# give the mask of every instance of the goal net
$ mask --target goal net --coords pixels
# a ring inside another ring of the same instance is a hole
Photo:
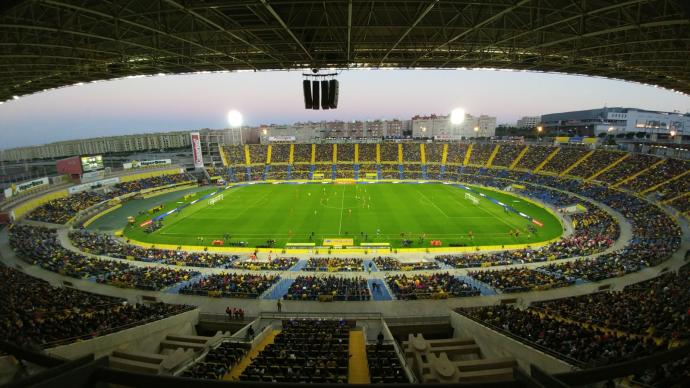
[[[479,203],[479,198],[469,193],[465,193],[465,199],[469,200],[471,202],[475,205],[478,205]]]
[[[210,205],[214,205],[218,202],[222,200],[223,200],[224,197],[223,194],[221,194],[217,196],[210,199],[209,198],[208,204]]]

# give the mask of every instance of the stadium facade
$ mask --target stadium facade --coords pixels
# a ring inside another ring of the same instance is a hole
[[[690,134],[690,114],[686,113],[655,111],[636,108],[616,107],[604,107],[602,108],[546,114],[541,117],[542,123],[547,131],[551,133],[555,132],[572,133],[582,135],[598,135],[602,133],[616,134],[641,132],[649,135],[655,139],[660,136],[667,137],[680,136]]]

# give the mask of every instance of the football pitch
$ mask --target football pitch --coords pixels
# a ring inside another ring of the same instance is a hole
[[[355,246],[364,243],[389,243],[391,247],[431,247],[431,240],[439,240],[443,246],[505,245],[531,243],[549,240],[560,236],[563,230],[559,220],[546,209],[511,194],[475,187],[472,195],[480,201],[476,204],[466,197],[467,190],[453,185],[435,184],[406,184],[381,183],[375,184],[256,184],[229,188],[190,205],[191,201],[213,193],[216,189],[198,193],[196,197],[183,199],[163,204],[163,210],[154,214],[143,214],[137,217],[135,225],[125,229],[125,236],[141,242],[183,245],[212,245],[215,240],[223,240],[225,246],[244,244],[251,247],[273,246],[282,247],[289,243],[314,243],[318,247],[327,239],[353,239]],[[160,228],[148,234],[139,225],[153,217],[181,206],[185,208],[165,217]],[[482,193],[515,209],[541,222],[544,226],[540,227],[516,213],[509,211],[477,193]],[[218,198],[222,193],[222,198],[209,203],[211,198]]]

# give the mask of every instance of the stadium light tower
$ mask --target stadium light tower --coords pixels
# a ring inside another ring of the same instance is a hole
[[[231,128],[234,128],[241,127],[242,123],[243,120],[242,115],[239,111],[235,110],[230,110],[227,115],[227,117],[228,123]]]
[[[243,119],[242,115],[239,111],[232,109],[227,114],[227,119],[233,139],[233,144],[235,141],[235,131],[239,131],[239,139],[240,144],[243,144],[243,137],[242,130],[241,125],[242,127]]]
[[[456,125],[462,124],[465,119],[465,110],[461,108],[455,108],[451,113],[450,121],[451,119],[451,124]]]

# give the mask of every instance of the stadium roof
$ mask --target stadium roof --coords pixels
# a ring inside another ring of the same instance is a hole
[[[656,85],[690,94],[690,2],[686,0],[484,0],[463,1],[429,0],[424,1],[304,0],[97,0],[3,0],[0,4],[0,101],[46,89],[96,80],[163,73],[310,68],[494,68],[560,72],[610,77]]]

